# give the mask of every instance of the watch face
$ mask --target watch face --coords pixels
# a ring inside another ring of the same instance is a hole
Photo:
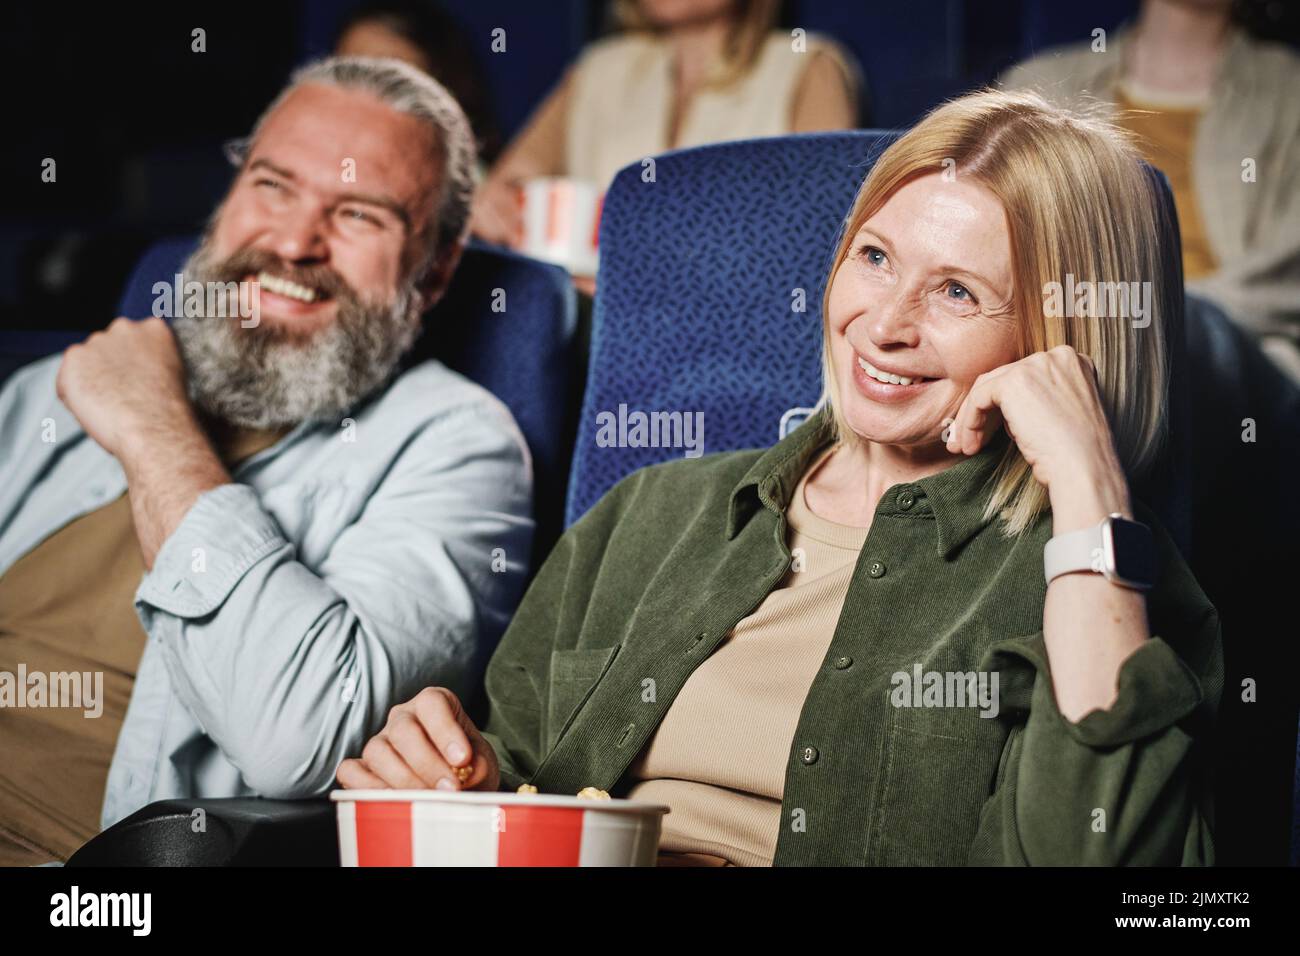
[[[1151,531],[1145,525],[1124,519],[1113,518],[1108,522],[1109,542],[1108,554],[1112,557],[1114,576],[1126,582],[1149,588],[1155,584],[1155,551]]]

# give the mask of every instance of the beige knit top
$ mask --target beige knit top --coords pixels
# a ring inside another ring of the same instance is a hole
[[[850,55],[830,39],[814,34],[794,43],[790,34],[777,31],[767,37],[751,70],[724,87],[702,89],[693,96],[673,143],[668,140],[674,98],[673,53],[669,44],[649,33],[629,33],[596,43],[586,49],[572,73],[573,83],[565,145],[567,175],[597,184],[603,190],[621,167],[673,148],[755,137],[783,135],[792,131],[795,95],[805,71],[816,56],[827,56],[839,67],[846,90],[855,95],[860,71]]]
[[[829,448],[802,477],[787,510],[787,542],[794,559],[790,571],[753,614],[741,620],[713,654],[693,672],[627,775],[636,782],[626,798],[666,804],[672,809],[665,820],[660,852],[671,854],[705,854],[742,866],[771,866],[781,823],[781,807],[787,763],[804,700],[830,645],[852,574],[868,530],[834,523],[812,513],[804,500],[804,485],[831,453]]]

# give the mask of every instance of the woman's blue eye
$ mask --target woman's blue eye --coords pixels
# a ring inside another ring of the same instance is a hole
[[[960,301],[970,301],[973,297],[969,290],[957,283],[951,282],[948,287],[949,296]]]
[[[873,246],[864,246],[862,251],[867,261],[874,265],[883,265],[886,259],[886,257],[882,250]]]

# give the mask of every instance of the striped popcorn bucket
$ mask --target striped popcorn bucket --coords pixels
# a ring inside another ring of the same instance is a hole
[[[423,790],[340,790],[330,793],[337,806],[341,864],[346,867],[369,866],[655,866],[665,806],[629,800],[591,800],[557,795]]]

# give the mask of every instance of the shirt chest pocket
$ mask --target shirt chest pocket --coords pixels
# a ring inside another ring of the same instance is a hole
[[[994,790],[1003,761],[1009,726],[1002,720],[978,717],[974,710],[963,710],[903,707],[889,709],[887,771],[882,790],[876,836],[877,865],[964,865],[978,826],[981,809]]]
[[[550,682],[547,702],[545,742],[547,753],[551,750],[609,669],[622,645],[611,647],[552,651],[550,666]]]

